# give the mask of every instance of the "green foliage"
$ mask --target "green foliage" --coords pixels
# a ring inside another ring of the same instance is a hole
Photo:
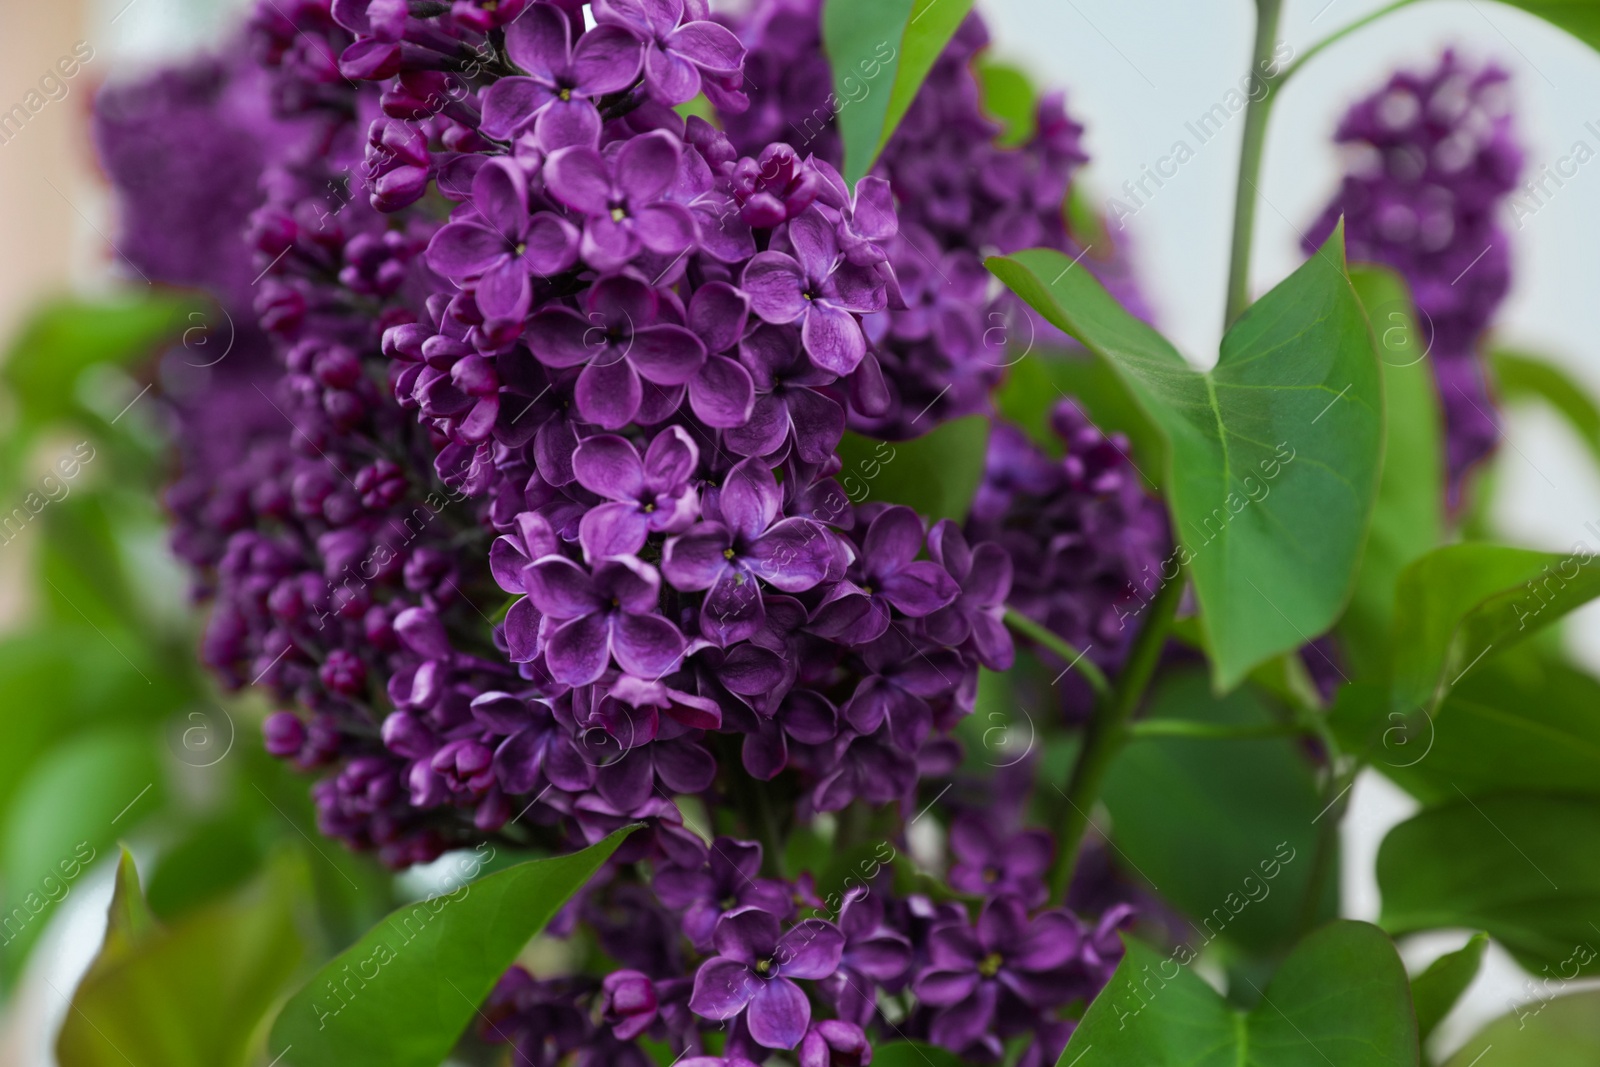
[[[1589,450],[1592,457],[1600,464],[1600,408],[1570,376],[1551,361],[1529,353],[1499,349],[1490,352],[1490,363],[1495,381],[1504,400],[1511,403],[1529,400],[1541,400],[1563,417]]]
[[[198,307],[193,301],[166,296],[132,296],[109,301],[60,300],[42,307],[26,324],[0,365],[0,378],[19,403],[25,424],[32,427],[84,413],[74,390],[81,374],[95,364],[127,365],[148,355],[161,340],[178,335]]]
[[[151,732],[109,726],[65,740],[35,765],[17,788],[5,820],[3,847],[5,887],[3,958],[7,978],[15,977],[31,944],[54,913],[55,905],[74,890],[85,869],[115,841],[161,806],[166,784]]]
[[[1566,31],[1592,48],[1600,49],[1600,4],[1593,0],[1501,0],[1506,3],[1535,15]]]
[[[1016,67],[982,56],[976,66],[983,111],[1003,127],[997,143],[1012,148],[1024,144],[1035,135],[1037,121],[1035,92],[1026,75]]]
[[[1344,269],[1342,229],[1316,255],[1240,317],[1225,335],[1217,367],[1207,374],[1194,370],[1160,334],[1125,311],[1093,277],[1056,251],[1035,250],[989,260],[990,269],[1034,308],[1113,366],[1170,446],[1166,494],[1199,601],[1216,686],[1232,689],[1258,664],[1331,628],[1351,593],[1377,489],[1382,440],[1381,381],[1367,320]]]
[[[105,946],[77,990],[56,1046],[61,1067],[126,1067],[127,1063],[183,1067],[242,1067],[250,1059],[261,1021],[278,996],[304,951],[294,915],[304,896],[304,874],[286,856],[244,892],[191,914],[169,926],[159,926],[143,904],[131,858],[124,852],[112,905]]]
[[[1440,546],[1403,570],[1397,586],[1392,651],[1392,705],[1403,712],[1420,707],[1431,711],[1449,690],[1491,653],[1499,654],[1600,594],[1600,570],[1588,552],[1560,555],[1482,543]]]
[[[889,443],[846,432],[837,452],[844,463],[836,479],[853,502],[882,501],[911,506],[932,522],[942,518],[964,521],[982,478],[990,424],[985,416],[970,416],[945,423],[914,440]]]
[[[972,7],[972,0],[826,0],[822,21],[825,50],[833,69],[834,93],[829,102],[833,108],[805,121],[821,124],[836,116],[844,150],[843,175],[852,185],[868,173],[909,107],[936,60]]]
[[[1385,444],[1377,499],[1351,602],[1337,630],[1343,650],[1359,676],[1383,670],[1394,613],[1396,584],[1403,569],[1440,543],[1444,525],[1444,451],[1440,407],[1406,285],[1394,272],[1365,266],[1351,271],[1351,280],[1372,325],[1381,366],[1385,401]]]
[[[873,1048],[872,1059],[873,1067],[961,1067],[964,1061],[946,1050],[920,1042],[908,1041],[895,1041]]]
[[[1419,1039],[1425,1041],[1456,1003],[1478,974],[1488,942],[1487,935],[1480,933],[1473,935],[1462,948],[1445,954],[1434,960],[1424,972],[1412,980],[1412,997],[1418,1024]]]
[[[1418,1040],[1405,973],[1394,947],[1378,928],[1361,922],[1338,921],[1312,934],[1297,946],[1262,993],[1262,1001],[1252,1012],[1235,1011],[1179,958],[1167,956],[1138,941],[1128,941],[1128,951],[1104,991],[1089,1008],[1057,1063],[1067,1067],[1093,1049],[1098,1062],[1146,1067],[1327,1067],[1394,1067],[1418,1063]]]
[[[529,861],[396,911],[320,969],[284,1006],[271,1032],[270,1051],[275,1057],[293,1048],[293,1067],[434,1067],[447,1056],[495,984],[523,948],[617,848],[635,827],[626,827],[583,851],[548,859]]]
[[[1292,945],[1307,897],[1317,828],[1313,822],[1322,806],[1311,771],[1294,742],[1284,739],[1228,740],[1167,738],[1135,740],[1113,762],[1102,795],[1112,818],[1112,837],[1121,855],[1196,926],[1197,944],[1218,937],[1254,952],[1269,952]],[[1221,725],[1254,725],[1272,721],[1265,704],[1247,687],[1220,699],[1211,695],[1203,675],[1195,671],[1168,678],[1151,697],[1147,720],[1173,720]],[[1331,898],[1323,913],[1332,917]]]
[[[1531,793],[1459,798],[1428,809],[1390,830],[1378,852],[1377,876],[1383,899],[1381,925],[1395,935],[1433,929],[1464,928],[1484,930],[1531,971],[1565,977],[1600,972],[1594,949],[1583,950],[1598,938],[1590,923],[1600,911],[1600,804],[1596,800]]]
[[[1488,1050],[1496,1049],[1495,1062],[1532,1067],[1591,1067],[1600,1061],[1600,991],[1590,991],[1541,999],[1517,1008],[1492,1022],[1470,1040],[1446,1063],[1445,1067],[1471,1067],[1482,1063]]]
[[[1052,454],[1061,455],[1062,441],[1050,429],[1050,412],[1065,398],[1076,402],[1101,430],[1108,434],[1121,433],[1128,437],[1131,453],[1129,457],[1150,490],[1158,487],[1166,466],[1166,442],[1159,429],[1142,410],[1124,382],[1107,363],[1083,353],[1034,350],[1010,367],[1005,381],[994,397],[999,411],[1009,421],[1021,428],[1034,442]]]

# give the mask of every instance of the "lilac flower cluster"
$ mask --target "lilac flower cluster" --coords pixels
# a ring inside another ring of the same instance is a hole
[[[1313,252],[1343,214],[1349,258],[1392,266],[1409,282],[1444,414],[1450,502],[1458,503],[1466,471],[1492,451],[1499,431],[1480,350],[1481,341],[1510,285],[1510,239],[1495,216],[1516,186],[1524,157],[1513,136],[1507,73],[1496,66],[1472,67],[1447,50],[1436,67],[1427,73],[1397,72],[1382,89],[1353,105],[1337,129],[1337,140],[1356,149],[1355,163],[1332,202],[1308,233],[1305,250]]]
[[[168,393],[184,473],[169,493],[178,547],[212,606],[201,655],[228,685],[264,684],[287,706],[264,724],[268,751],[324,774],[314,787],[320,829],[399,868],[483,839],[562,851],[643,822],[557,926],[583,921],[623,969],[603,978],[507,976],[492,1004],[490,1037],[512,1041],[524,1063],[644,1063],[646,1037],[693,1057],[711,1050],[731,1063],[790,1048],[808,1065],[867,1063],[872,1042],[903,1033],[992,1060],[1012,1038],[1029,1038],[1028,1064],[1052,1062],[1069,1032],[1060,1009],[1097,991],[1114,965],[1128,909],[1110,909],[1093,928],[1044,904],[1048,841],[1023,832],[1010,859],[978,856],[971,825],[955,839],[957,892],[895,892],[889,867],[848,900],[819,896],[812,876],[776,878],[783,836],[884,807],[914,812],[962,759],[951,729],[973,708],[978,670],[1009,667],[1014,649],[1001,620],[1014,577],[1010,544],[1049,545],[1053,592],[1029,579],[1047,624],[1098,626],[1107,607],[1063,610],[1112,568],[1076,570],[1121,521],[1155,530],[1091,427],[1077,426],[1056,480],[1019,489],[1009,475],[1027,464],[1000,434],[986,495],[966,528],[881,501],[853,504],[834,479],[847,421],[883,434],[913,433],[912,403],[943,419],[984,402],[993,379],[957,341],[994,306],[979,290],[910,281],[919,246],[974,280],[980,244],[1064,240],[1059,206],[1077,135],[1054,104],[1032,149],[995,155],[990,185],[932,189],[933,152],[946,80],[970,90],[976,22],[952,46],[904,143],[921,146],[850,189],[820,150],[749,139],[743,43],[696,0],[308,0],[264,3],[214,84],[159,106],[241,130],[260,172],[220,225],[243,236],[249,267],[208,273],[143,261],[164,282],[209,281],[229,307],[251,302],[256,326],[235,356],[207,369],[169,358]],[[163,167],[229,176],[229,141],[176,137],[148,159],[131,149],[166,111],[101,119],[101,142],[130,219],[153,211]],[[253,125],[216,105],[237,91],[271,98],[273,111]],[[703,800],[718,829],[765,837],[765,846],[688,825],[679,797]],[[704,93],[738,137],[674,108]],[[985,143],[994,130],[968,107],[964,137]]]
[[[1015,149],[997,144],[998,125],[983,113],[974,60],[989,41],[981,19],[971,15],[941,55],[873,171],[888,183],[875,189],[893,197],[870,205],[875,218],[897,213],[900,224],[884,245],[902,300],[865,318],[873,345],[862,387],[851,394],[851,427],[891,440],[918,436],[948,419],[990,410],[990,393],[1019,353],[1046,345],[1073,345],[1013,296],[993,284],[982,257],[1047,246],[1081,259],[1135,314],[1147,315],[1125,257],[1081,244],[1065,227],[1063,208],[1073,170],[1087,159],[1080,142],[1082,127],[1066,114],[1061,93],[1048,94],[1038,102],[1033,136]],[[731,140],[741,151],[752,152],[770,140],[784,140],[836,165],[843,163],[832,94],[833,79],[821,48],[821,0],[761,0],[735,27],[748,51],[746,91],[752,105],[742,113],[722,115]]]

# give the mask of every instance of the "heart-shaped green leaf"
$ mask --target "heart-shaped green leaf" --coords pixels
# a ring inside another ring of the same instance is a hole
[[[635,827],[626,827],[582,851],[548,859],[528,861],[398,910],[323,967],[283,1008],[271,1032],[270,1053],[282,1057],[283,1067],[436,1067],[449,1053],[497,981],[527,943],[612,854]],[[463,873],[475,873],[488,859],[479,854],[463,862]]]
[[[986,417],[975,415],[947,422],[916,439],[889,443],[846,432],[838,450],[843,465],[835,477],[852,503],[880,501],[910,506],[933,522],[941,518],[964,521],[983,475],[990,424]],[[837,516],[824,513],[816,516],[826,522]],[[818,507],[832,508],[827,501]]]
[[[1440,956],[1412,981],[1412,998],[1418,1023],[1419,1039],[1425,1041],[1439,1023],[1450,1011],[1478,974],[1488,942],[1487,935],[1479,933],[1473,935],[1462,948]]]
[[[1492,1063],[1531,1067],[1591,1067],[1600,1061],[1600,991],[1590,991],[1532,1000],[1493,1021],[1471,1039],[1446,1063],[1445,1067],[1488,1067]],[[1493,1057],[1486,1057],[1489,1050],[1496,1050]]]
[[[1428,809],[1390,830],[1379,851],[1376,870],[1383,901],[1380,923],[1394,935],[1434,929],[1466,928],[1483,930],[1513,953],[1531,972],[1553,974],[1567,967],[1586,974],[1600,972],[1600,965],[1591,949],[1587,959],[1578,959],[1577,948],[1600,941],[1591,923],[1600,912],[1600,804],[1593,800],[1533,794],[1508,794],[1478,798],[1458,797],[1455,802]]]
[[[1170,445],[1166,491],[1184,561],[1193,577],[1217,687],[1232,688],[1257,664],[1308,641],[1331,627],[1350,595],[1377,489],[1382,438],[1381,381],[1370,328],[1344,267],[1342,228],[1316,254],[1239,318],[1226,333],[1215,370],[1196,372],[1159,333],[1127,312],[1093,277],[1059,252],[1038,249],[989,260],[990,269],[1027,303],[1113,366]]]
[[[1236,1011],[1189,968],[1184,945],[1170,956],[1134,940],[1109,983],[1090,1006],[1058,1062],[1058,1067],[1321,1067],[1397,1067],[1418,1063],[1418,1040],[1405,971],[1391,941],[1377,928],[1366,923],[1339,920],[1311,934],[1288,956],[1251,1012]]]
[[[1397,585],[1393,639],[1392,704],[1402,713],[1419,707],[1430,712],[1454,685],[1488,657],[1502,652],[1600,594],[1600,564],[1594,563],[1595,548],[1581,546],[1565,556],[1477,542],[1441,546],[1404,569]]]
[[[836,117],[844,149],[844,176],[852,185],[869,171],[903,117],[934,64],[973,5],[970,0],[827,0],[822,15],[823,43],[833,71],[834,92],[820,109],[794,126],[801,138],[794,146],[803,153],[807,142]]]
[[[1307,897],[1317,827],[1313,822],[1323,805],[1310,769],[1294,742],[1283,738],[1227,741],[1165,738],[1137,740],[1126,747],[1112,764],[1103,791],[1118,852],[1158,889],[1159,893],[1205,931],[1256,952],[1288,947]],[[1212,697],[1203,675],[1195,671],[1168,679],[1151,698],[1147,721],[1182,721],[1231,726],[1257,726],[1271,721],[1254,690],[1245,688],[1222,698]]]

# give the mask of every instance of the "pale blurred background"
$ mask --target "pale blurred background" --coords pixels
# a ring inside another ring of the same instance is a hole
[[[42,297],[70,290],[94,292],[125,281],[108,239],[116,227],[88,145],[87,108],[94,86],[217,39],[239,5],[231,0],[6,0],[7,32],[0,36],[0,112],[17,102],[80,40],[94,50],[61,99],[49,101],[0,152],[0,338],[10,338],[26,310]],[[1600,120],[1600,56],[1530,16],[1486,0],[1428,0],[1363,30],[1320,56],[1297,77],[1277,106],[1269,136],[1258,222],[1254,282],[1261,292],[1299,263],[1298,234],[1325,202],[1337,181],[1338,158],[1329,137],[1350,100],[1375,88],[1395,65],[1429,66],[1447,43],[1475,58],[1493,57],[1512,73],[1529,175],[1568,152],[1577,139],[1600,145],[1583,123]],[[1253,9],[1245,0],[979,0],[1001,56],[1026,68],[1039,86],[1065,88],[1070,112],[1086,125],[1092,161],[1083,177],[1099,204],[1168,151],[1190,122],[1236,85],[1247,68]],[[1228,235],[1242,117],[1236,116],[1128,223],[1137,261],[1162,329],[1196,361],[1211,363],[1221,331]],[[1556,360],[1600,396],[1600,241],[1600,162],[1592,162],[1516,232],[1514,292],[1499,318],[1501,337]],[[1583,526],[1600,520],[1600,475],[1567,427],[1539,413],[1511,411],[1497,465],[1496,527],[1505,539],[1553,550],[1600,538]],[[106,891],[103,874],[57,913],[0,1041],[0,1064],[47,1064],[48,1036],[65,1007],[47,986],[69,990],[94,948]],[[1345,913],[1371,919],[1379,910],[1371,863],[1384,831],[1410,813],[1414,802],[1371,775],[1357,784],[1346,828]],[[1439,1035],[1443,1051],[1525,996],[1523,973],[1493,948],[1488,967]],[[1327,33],[1381,6],[1382,0],[1287,0],[1281,35],[1299,54]],[[1600,608],[1591,607],[1568,626],[1574,652],[1600,670]],[[1412,968],[1465,939],[1434,935],[1404,946]],[[9,557],[0,560],[0,619],[15,619],[19,610]]]

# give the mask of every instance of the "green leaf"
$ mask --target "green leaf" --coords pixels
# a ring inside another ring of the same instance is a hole
[[[270,1054],[284,1057],[284,1067],[436,1067],[446,1057],[504,971],[527,944],[636,827],[630,826],[579,852],[554,858],[529,861],[396,911],[326,965],[286,1003],[271,1031]]]
[[[1583,547],[1565,556],[1483,543],[1465,543],[1439,547],[1404,569],[1397,586],[1392,651],[1393,707],[1404,712],[1419,707],[1430,712],[1450,689],[1491,653],[1497,655],[1600,594],[1600,566],[1592,566],[1593,552]]]
[[[872,1053],[872,1064],[876,1067],[963,1067],[963,1062],[960,1058],[944,1049],[914,1041],[895,1041],[873,1048]]]
[[[1564,417],[1589,450],[1596,462],[1600,464],[1600,409],[1581,386],[1553,362],[1532,354],[1501,349],[1490,352],[1490,362],[1494,378],[1503,399],[1509,403],[1525,400],[1542,400]]]
[[[1523,648],[1502,657],[1492,658],[1474,670],[1445,699],[1431,719],[1419,710],[1409,715],[1390,708],[1382,698],[1361,703],[1343,694],[1329,723],[1351,751],[1364,751],[1374,766],[1426,804],[1506,791],[1558,792],[1600,798],[1600,681],[1574,668]]]
[[[1090,1006],[1057,1063],[1067,1067],[1094,1050],[1083,1063],[1153,1067],[1393,1067],[1418,1063],[1418,1041],[1405,972],[1391,941],[1376,927],[1355,921],[1337,921],[1311,934],[1295,948],[1269,983],[1258,1006],[1250,1012],[1236,1011],[1191,970],[1182,956],[1162,954],[1139,941],[1127,940],[1128,951],[1107,986]]]
[[[1385,669],[1398,579],[1403,568],[1440,543],[1444,524],[1444,459],[1440,408],[1406,285],[1398,275],[1385,269],[1365,267],[1351,271],[1351,280],[1373,326],[1382,372],[1385,397],[1385,450],[1370,534],[1364,551],[1351,601],[1339,628],[1342,649],[1346,652],[1357,676],[1380,674]]]
[[[1035,135],[1037,120],[1035,91],[1026,75],[1018,68],[980,56],[976,68],[979,83],[981,106],[984,113],[1001,124],[1002,130],[996,142],[1005,147],[1014,147],[1024,144]]]
[[[190,313],[198,314],[194,301],[165,295],[131,297],[107,301],[63,300],[46,305],[25,325],[0,368],[0,379],[12,390],[22,408],[23,422],[34,425],[55,421],[77,410],[74,387],[81,372],[98,363],[125,364],[148,355],[162,339],[179,333]]]
[[[1256,664],[1313,639],[1334,623],[1352,590],[1377,487],[1381,448],[1381,383],[1370,329],[1343,265],[1343,231],[1338,229],[1319,252],[1242,315],[1227,331],[1215,370],[1196,372],[1159,333],[1127,312],[1090,274],[1056,251],[1038,249],[988,260],[991,271],[1029,304],[1114,367],[1170,445],[1166,493],[1197,595],[1218,688],[1235,687]]]
[[[1573,956],[1575,948],[1599,938],[1590,922],[1600,913],[1600,803],[1591,800],[1535,794],[1508,794],[1478,798],[1458,797],[1455,802],[1427,809],[1391,830],[1380,847],[1376,869],[1382,900],[1381,925],[1395,935],[1457,927],[1483,930],[1509,950],[1529,971],[1560,970]],[[1600,972],[1592,957],[1575,965],[1586,974]]]
[[[84,734],[60,745],[32,769],[17,790],[6,820],[3,851],[6,894],[0,932],[6,975],[14,977],[33,942],[54,913],[55,906],[75,889],[86,868],[117,839],[161,807],[165,789],[154,738],[147,732],[110,728]]]
[[[248,819],[232,816],[205,821],[192,827],[169,849],[160,856],[150,878],[148,896],[150,908],[163,919],[169,920],[238,888],[256,873],[265,858],[265,851],[257,837],[255,824]]]
[[[836,477],[851,501],[858,504],[870,500],[909,505],[933,522],[941,518],[964,521],[982,477],[990,425],[987,417],[976,415],[950,421],[913,440],[893,443],[874,440],[846,432],[838,450],[844,465]]]
[[[141,889],[136,865],[131,853],[124,845],[121,850],[113,886],[113,897],[108,910],[107,927],[101,953],[91,965],[91,974],[127,956],[147,937],[159,927]]]
[[[1111,816],[1112,839],[1124,858],[1195,924],[1207,941],[1220,936],[1251,951],[1265,952],[1291,944],[1306,899],[1317,829],[1313,822],[1322,806],[1312,773],[1293,741],[1286,739],[1226,740],[1165,738],[1140,740],[1125,747],[1110,768],[1102,795]],[[1149,701],[1148,719],[1177,719],[1221,725],[1256,725],[1273,721],[1259,698],[1247,687],[1220,699],[1211,694],[1202,673],[1186,671],[1165,681]]]
[[[1524,10],[1564,30],[1592,48],[1600,49],[1600,4],[1593,0],[1502,0],[1512,6]]]
[[[1445,1067],[1487,1067],[1485,1054],[1491,1049],[1500,1050],[1487,1062],[1530,1067],[1591,1067],[1600,1061],[1600,991],[1593,990],[1530,1002],[1493,1021],[1471,1039],[1446,1063]]]
[[[1419,1040],[1425,1041],[1456,1003],[1478,974],[1488,942],[1487,934],[1479,933],[1473,935],[1462,948],[1443,955],[1433,961],[1423,973],[1412,980],[1412,998],[1418,1025]]]
[[[1161,432],[1146,415],[1121,378],[1108,364],[1083,353],[1034,351],[1012,366],[995,398],[999,413],[1022,429],[1038,445],[1054,455],[1062,454],[1062,441],[1050,428],[1050,413],[1063,398],[1075,401],[1102,431],[1126,435],[1132,454],[1128,457],[1150,489],[1158,488],[1166,466],[1166,442]]]
[[[826,105],[833,109],[803,121],[801,131],[812,135],[811,124],[822,125],[836,117],[844,148],[844,176],[852,185],[870,171],[941,53],[973,5],[970,0],[826,0],[822,20],[824,45],[833,70],[834,93]]]
[[[260,1024],[304,952],[295,920],[295,908],[304,895],[304,873],[291,864],[280,863],[244,894],[198,912],[169,927],[146,926],[132,941],[111,942],[77,989],[57,1043],[57,1057],[64,1067],[127,1067],[129,1063],[167,1067],[240,1067],[247,1062]],[[112,913],[141,909],[124,895],[137,893],[137,874],[120,878]]]

